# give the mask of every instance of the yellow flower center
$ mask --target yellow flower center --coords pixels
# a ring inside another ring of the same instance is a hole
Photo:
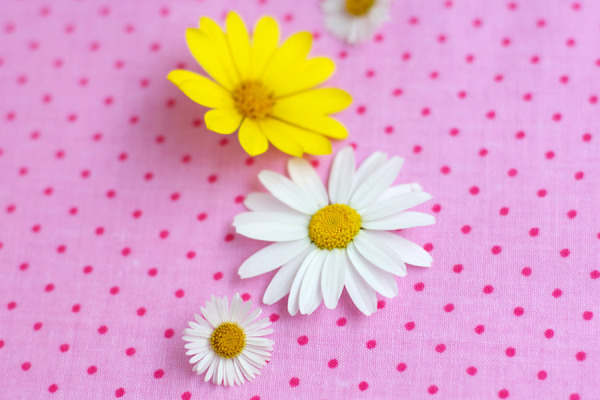
[[[210,342],[213,349],[217,354],[223,358],[233,358],[240,355],[246,344],[245,340],[246,336],[244,331],[237,323],[231,322],[224,322],[217,327],[213,332],[210,338]]]
[[[354,16],[362,16],[368,13],[374,4],[376,0],[346,0],[346,9],[348,13]]]
[[[232,95],[236,108],[244,116],[256,120],[263,119],[269,115],[275,103],[274,95],[272,91],[259,81],[244,81],[233,91]]]
[[[347,246],[359,232],[361,225],[361,219],[359,214],[349,206],[341,204],[331,204],[321,209],[314,214],[309,224],[309,237],[319,248],[323,249],[346,248]]]

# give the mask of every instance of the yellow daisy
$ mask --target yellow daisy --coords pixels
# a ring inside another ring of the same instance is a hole
[[[348,135],[346,128],[337,120],[327,115],[343,110],[349,106],[352,100],[348,92],[335,88],[315,88],[331,76],[335,68],[333,60],[323,57],[307,58],[312,42],[312,33],[300,32],[291,36],[279,47],[279,27],[272,17],[263,17],[257,22],[251,39],[244,22],[236,12],[230,12],[226,19],[226,32],[222,31],[216,22],[206,17],[201,17],[199,29],[190,28],[186,30],[186,41],[192,54],[212,80],[196,73],[184,70],[172,70],[167,78],[181,89],[190,99],[210,109],[204,116],[207,128],[221,134],[230,134],[238,130],[239,142],[247,153],[253,156],[266,152],[269,141],[281,151],[299,157],[306,153],[320,155],[331,153],[331,144],[328,138],[343,139]]]

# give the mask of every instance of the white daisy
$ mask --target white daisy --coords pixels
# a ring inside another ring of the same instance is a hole
[[[190,363],[194,365],[192,370],[198,374],[206,372],[205,381],[212,379],[213,383],[227,386],[240,385],[246,381],[250,381],[260,374],[260,369],[269,361],[274,342],[263,337],[272,333],[273,329],[266,329],[271,323],[268,317],[255,321],[262,311],[258,308],[250,312],[252,305],[250,301],[244,302],[237,292],[233,297],[229,306],[227,297],[219,298],[212,297],[201,310],[201,315],[194,314],[195,322],[189,322],[190,328],[184,330],[183,339],[188,342],[184,347],[188,350],[185,355],[191,355]]]
[[[281,266],[265,292],[262,302],[271,305],[289,293],[288,310],[291,315],[312,313],[323,301],[328,308],[335,309],[344,287],[357,307],[368,316],[376,310],[376,292],[390,298],[399,293],[394,276],[406,276],[406,263],[426,267],[431,266],[432,258],[424,249],[399,235],[388,231],[428,225],[435,223],[434,217],[425,213],[405,211],[432,198],[417,184],[404,184],[390,187],[400,170],[404,159],[397,157],[388,158],[385,153],[375,152],[356,169],[352,147],[346,147],[338,153],[333,162],[327,190],[311,165],[305,159],[293,158],[287,163],[290,179],[271,171],[261,171],[257,177],[270,193],[250,193],[244,203],[251,211],[237,215],[233,221],[238,233],[253,239],[276,242],[255,253],[240,266],[239,275],[243,278],[253,277],[276,269]]]
[[[350,44],[354,44],[370,39],[378,28],[389,19],[390,7],[393,0],[322,0],[322,7],[326,28],[334,35]]]

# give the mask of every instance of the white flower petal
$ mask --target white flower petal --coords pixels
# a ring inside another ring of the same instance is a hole
[[[236,359],[235,357],[235,362],[239,369],[241,373],[242,373],[246,380],[250,381],[254,379],[255,375],[247,362],[241,357],[237,357]]]
[[[361,224],[363,229],[378,230],[390,230],[405,229],[414,227],[431,225],[435,223],[435,217],[431,215],[419,212],[409,212],[401,212],[397,214],[388,216],[373,220],[367,221],[363,221]]]
[[[272,333],[273,333],[273,329],[260,329],[262,330],[258,330],[251,332],[247,332],[247,337],[259,337],[269,335]]]
[[[225,359],[219,357],[217,365],[216,372],[216,373],[213,377],[213,382],[219,385],[223,383],[224,373],[224,367]]]
[[[248,209],[252,211],[277,212],[297,212],[278,200],[272,195],[269,193],[258,192],[254,192],[247,195],[245,199],[244,204]]]
[[[226,385],[230,386],[234,386],[235,382],[235,373],[233,367],[233,363],[232,359],[226,359],[225,361],[224,372],[225,376],[224,376],[226,384]]]
[[[259,360],[260,358],[260,362],[266,364],[266,362],[270,357],[271,355],[269,351],[257,347],[251,346],[246,346],[243,351],[247,353],[245,354],[250,354],[255,355]]]
[[[240,310],[238,314],[238,317],[234,322],[240,323],[243,320],[250,314],[250,312],[252,305],[250,301],[246,302],[243,302],[241,306]]]
[[[371,155],[359,166],[354,175],[352,193],[376,170],[382,166],[386,162],[387,158],[386,154],[382,152],[376,152]]]
[[[338,152],[333,162],[331,169],[328,186],[329,190],[329,199],[332,204],[338,203],[343,204],[347,204],[351,193],[355,164],[354,155],[352,147],[348,146]]]
[[[259,337],[247,337],[245,342],[249,345],[261,348],[268,350],[272,350],[274,342],[270,340],[265,338]]]
[[[237,358],[235,358],[234,360],[233,358],[234,370],[236,377],[236,383],[239,385],[245,383],[245,378],[242,372]]]
[[[246,333],[251,333],[258,330],[265,328],[271,325],[271,322],[269,318],[262,318],[262,319],[254,321],[248,324],[245,329]]]
[[[260,315],[262,311],[260,308],[256,308],[244,319],[240,322],[240,326],[245,329],[246,327]]]
[[[389,198],[394,197],[398,195],[403,194],[414,192],[420,192],[424,190],[421,185],[417,183],[407,183],[405,184],[401,184],[392,186],[385,190],[382,195],[378,198],[374,204],[376,204]]]
[[[199,351],[197,350],[208,349],[210,346],[209,337],[200,338],[196,337],[193,337],[193,340],[188,343],[184,344],[184,348]],[[184,335],[184,339],[186,337],[190,338],[191,337],[185,336]]]
[[[271,271],[285,264],[308,248],[311,242],[308,236],[298,240],[274,243],[260,250],[247,259],[240,267],[238,271],[239,276],[244,279],[260,275]]]
[[[218,314],[213,311],[212,308],[208,308],[209,303],[207,303],[207,308],[201,307],[200,309],[203,316],[211,326],[212,328],[216,328],[220,323],[220,322]]]
[[[229,320],[229,304],[227,296],[222,298],[217,298],[218,304],[218,311],[221,318],[221,321],[224,322]]]
[[[380,167],[368,177],[365,180],[355,191],[350,200],[349,205],[356,210],[363,209],[375,202],[380,195],[391,185],[399,173],[403,163],[403,159],[398,157],[393,157]]]
[[[300,254],[279,269],[271,281],[266,290],[263,297],[263,303],[270,305],[278,301],[290,292],[291,287],[295,277],[302,263],[306,257],[313,249],[315,245],[312,245]]]
[[[216,369],[220,358],[216,355],[215,355],[208,368],[204,379],[206,383],[207,382],[216,374]]]
[[[353,243],[350,243],[347,248],[347,253],[350,260],[355,269],[370,286],[379,293],[386,297],[390,298],[396,296],[398,293],[398,287],[394,275],[379,268],[364,258],[356,249]]]
[[[399,213],[408,209],[416,206],[432,198],[432,196],[425,192],[413,192],[409,193],[401,194],[387,199],[383,201],[374,203],[360,212],[362,220],[367,221],[375,220]]]
[[[309,265],[301,284],[299,299],[299,309],[302,314],[310,314],[315,311],[322,301],[323,299],[323,294],[321,288],[320,281],[324,262],[328,254],[328,250],[320,250]]]
[[[308,237],[308,226],[310,219],[307,215],[273,212],[245,212],[235,216],[233,225],[236,229],[236,232],[247,237],[259,240],[276,242],[297,240]]]
[[[385,231],[370,231],[370,233],[383,243],[385,243],[397,253],[400,258],[406,263],[417,266],[426,267],[431,266],[433,259],[429,253],[419,246],[401,236]]]
[[[205,357],[208,353],[212,352],[212,348],[208,346],[204,346],[204,347],[197,348],[186,351],[185,355],[193,357],[188,361],[192,364],[194,364]]]
[[[406,276],[406,267],[401,259],[395,251],[384,242],[380,241],[373,233],[377,231],[369,231],[361,230],[355,237],[353,243],[360,254],[364,256],[369,261],[378,267],[397,276]]]
[[[295,276],[289,293],[288,302],[288,311],[291,316],[295,315],[299,310],[299,297],[301,285],[302,281],[309,266],[312,262],[313,258],[319,253],[319,249],[312,243],[310,247],[311,250],[308,254],[304,259],[301,264],[298,271]]]
[[[211,351],[195,365],[195,371],[197,374],[201,374],[206,371],[214,360],[216,354]]]
[[[345,285],[347,292],[357,308],[366,315],[370,315],[376,311],[377,305],[377,300],[376,293],[362,278],[352,265],[347,268],[345,277],[346,277]]]
[[[254,366],[258,368],[262,367],[266,365],[265,358],[264,356],[253,351],[251,351],[247,346],[242,352],[242,354],[238,357],[245,357],[248,362]]]
[[[321,285],[325,306],[330,309],[336,308],[338,302],[344,287],[346,270],[348,262],[344,249],[332,249],[329,253],[324,263],[321,278]]]
[[[295,183],[307,192],[312,198],[316,200],[319,208],[325,207],[328,203],[328,195],[321,179],[315,170],[307,160],[295,157],[288,160],[288,172],[293,182]]]
[[[243,302],[243,301],[238,293],[235,293],[235,294],[232,298],[231,302],[229,320],[232,321],[237,321],[239,312],[241,309]]]
[[[272,171],[261,171],[258,176],[259,179],[265,188],[276,198],[290,207],[302,213],[310,215],[314,214],[319,208],[316,199],[311,198],[307,192],[289,179],[279,174]]]
[[[194,314],[194,318],[198,324],[202,326],[204,330],[212,331],[212,328],[208,322],[203,317],[198,314]]]

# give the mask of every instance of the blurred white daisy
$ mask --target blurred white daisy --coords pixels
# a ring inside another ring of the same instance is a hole
[[[192,370],[200,375],[206,371],[205,381],[212,379],[213,383],[227,386],[240,385],[246,381],[250,381],[260,374],[260,369],[269,361],[274,342],[263,337],[272,333],[272,329],[266,329],[271,323],[268,317],[255,321],[262,311],[258,307],[251,312],[252,305],[250,301],[244,302],[236,292],[229,305],[227,297],[220,298],[212,297],[201,310],[201,315],[194,314],[195,322],[189,322],[190,328],[185,329],[183,339],[188,342],[184,347],[189,350],[185,353],[192,356],[189,362],[194,365]]]
[[[390,7],[393,0],[322,0],[322,7],[326,28],[334,35],[340,39],[350,44],[354,44],[365,41],[371,38],[378,28],[389,19]]]
[[[406,210],[432,198],[417,184],[404,184],[390,187],[400,170],[404,159],[397,157],[388,158],[385,153],[375,152],[356,169],[352,147],[346,147],[338,153],[333,162],[327,190],[311,165],[305,159],[293,158],[287,163],[290,179],[271,171],[261,171],[257,177],[270,193],[250,193],[244,203],[252,211],[238,214],[234,220],[237,233],[253,239],[276,242],[255,253],[240,266],[239,275],[243,278],[255,277],[281,267],[264,293],[263,303],[273,304],[289,293],[288,310],[291,315],[312,313],[323,301],[328,308],[335,309],[344,287],[357,307],[368,316],[376,310],[377,301],[376,292],[391,298],[398,293],[395,276],[406,276],[406,263],[426,267],[431,266],[432,258],[424,249],[399,235],[389,231],[433,224],[436,220],[431,215]]]

